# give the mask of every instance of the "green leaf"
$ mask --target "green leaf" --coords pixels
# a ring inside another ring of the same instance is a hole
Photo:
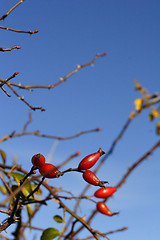
[[[6,153],[2,150],[0,150],[0,154],[2,158],[4,165],[6,162]]]
[[[20,181],[26,176],[23,174],[21,174],[17,172],[12,172],[11,175],[13,176],[15,180],[18,184],[19,185],[20,185]]]
[[[55,238],[59,235],[60,235],[60,233],[58,229],[52,228],[47,228],[49,229],[45,229],[42,234],[41,236],[41,240],[51,240]]]
[[[60,216],[58,215],[56,215],[52,218],[58,223],[63,223],[63,218]]]
[[[0,186],[0,192],[4,194],[5,196],[7,194],[7,190],[5,186]]]
[[[29,219],[29,226],[31,224],[31,220],[33,215],[33,209],[31,205],[29,204],[26,205],[26,206]]]
[[[20,185],[20,181],[26,176],[17,172],[12,172],[11,174],[14,178],[18,185],[19,187]],[[22,189],[22,194],[23,192],[24,196],[28,196],[32,191],[32,188],[30,183],[27,183]]]

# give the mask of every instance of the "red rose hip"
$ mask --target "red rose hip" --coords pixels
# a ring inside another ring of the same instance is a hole
[[[86,170],[83,174],[83,176],[84,180],[90,184],[95,185],[93,186],[97,186],[104,187],[104,183],[109,183],[106,181],[100,181],[96,175],[91,171],[90,170]]]
[[[97,177],[92,171],[88,170],[87,170],[83,173],[83,177],[85,181],[93,185],[98,186],[100,182],[100,181]]]
[[[95,197],[100,198],[106,198],[110,196],[117,190],[116,187],[104,187],[106,188],[101,188],[97,190],[94,194]]]
[[[112,216],[113,214],[108,208],[104,202],[98,202],[97,205],[97,211],[98,211],[103,214],[105,215]]]
[[[61,176],[61,172],[53,165],[49,163],[44,164],[41,168],[40,166],[39,170],[40,174],[45,177],[48,178],[57,178]]]
[[[81,170],[85,170],[90,169],[93,165],[94,167],[94,165],[100,157],[101,156],[105,153],[101,148],[98,150],[98,152],[91,154],[82,159],[82,160],[79,164],[78,169]]]
[[[45,158],[42,154],[38,153],[40,154],[36,154],[32,157],[32,161],[31,159],[33,165],[35,168],[39,168],[43,166],[45,163]]]

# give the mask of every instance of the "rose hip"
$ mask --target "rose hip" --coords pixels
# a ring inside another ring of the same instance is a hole
[[[57,178],[61,176],[61,172],[53,165],[49,163],[44,164],[41,168],[40,166],[39,170],[40,174],[45,177],[48,178]]]
[[[101,188],[97,190],[94,194],[95,197],[100,198],[106,198],[110,196],[117,190],[116,187],[104,187],[106,188]]]
[[[105,215],[112,216],[113,214],[112,213],[108,208],[104,202],[98,202],[97,205],[97,211],[98,211],[103,214]]]
[[[78,169],[81,170],[85,170],[90,169],[93,165],[94,167],[94,165],[100,157],[101,156],[105,153],[101,148],[98,150],[98,152],[91,154],[87,156],[83,159],[82,160],[79,164]]]
[[[33,165],[35,168],[39,168],[43,166],[45,163],[45,158],[42,154],[38,153],[40,154],[35,154],[32,158],[31,160]]]

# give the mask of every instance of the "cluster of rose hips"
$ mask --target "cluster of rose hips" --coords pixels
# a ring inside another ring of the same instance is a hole
[[[100,148],[97,152],[89,155],[82,159],[82,160],[79,164],[77,170],[78,171],[83,173],[83,179],[87,182],[92,185],[102,187],[93,194],[97,198],[103,198],[105,199],[109,197],[117,190],[116,187],[105,187],[104,184],[109,182],[105,181],[100,181],[98,178],[92,171],[88,170],[89,169],[95,165],[95,164],[98,160],[104,153],[104,151]],[[44,177],[49,178],[55,178],[59,177],[63,175],[58,169],[58,168],[53,165],[49,163],[45,163],[45,157],[41,154],[40,153],[35,155],[32,158],[32,163],[35,169],[39,169],[40,174]],[[101,202],[97,202],[97,210],[101,213],[110,216],[117,214],[118,213],[112,213],[108,208],[104,202],[100,201]]]
[[[61,176],[61,172],[52,164],[48,163],[45,163],[45,158],[42,154],[38,153],[40,154],[35,154],[32,158],[32,163],[35,168],[35,169],[39,169],[40,174],[44,177],[49,178],[56,178]]]

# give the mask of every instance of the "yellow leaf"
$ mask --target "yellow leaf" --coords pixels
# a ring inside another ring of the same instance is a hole
[[[142,109],[143,102],[143,99],[135,99],[134,104],[135,104],[135,108],[138,112],[139,111]]]
[[[156,132],[159,136],[160,134],[160,122],[158,122],[156,126]]]
[[[136,90],[141,90],[143,88],[141,86],[136,79],[133,79],[134,83],[136,87]]]
[[[6,153],[2,150],[0,148],[0,154],[2,158],[4,165],[6,162]]]
[[[152,111],[152,113],[153,117],[157,118],[159,115],[159,111],[156,109]]]

